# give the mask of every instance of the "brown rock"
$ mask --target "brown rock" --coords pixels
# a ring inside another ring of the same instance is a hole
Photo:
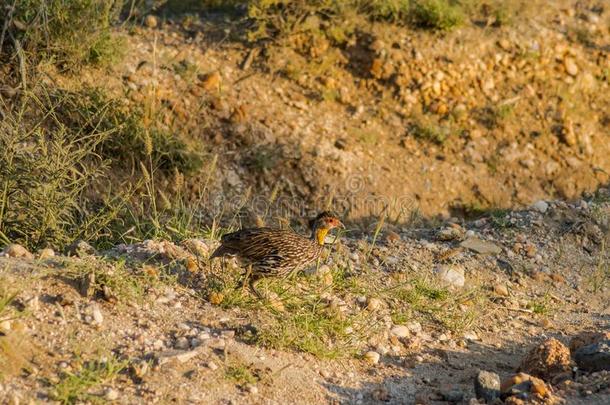
[[[231,121],[236,124],[243,123],[247,120],[248,116],[249,106],[245,104],[242,104],[235,108],[233,112],[230,117]]]
[[[610,340],[610,331],[598,332],[593,332],[589,331],[587,332],[583,332],[575,336],[570,340],[569,347],[571,353],[573,353],[582,347],[598,343],[603,340]]]
[[[27,249],[21,245],[17,244],[10,244],[5,248],[3,252],[5,256],[16,258],[20,258],[33,259],[34,256]]]
[[[569,58],[571,57],[566,57],[564,60],[564,65],[566,72],[571,76],[577,76],[579,71],[578,66],[574,60],[575,59]]]
[[[210,92],[215,91],[219,91],[220,89],[222,78],[219,72],[217,71],[204,75],[200,76],[201,85],[205,90]]]
[[[577,143],[577,138],[572,120],[566,119],[563,126],[561,133],[561,138],[563,142],[569,146],[575,146]]]
[[[504,380],[501,384],[500,389],[502,393],[507,393],[511,391],[511,388],[518,386],[523,387],[528,383],[530,383],[526,385],[529,387],[529,392],[540,395],[542,397],[546,397],[550,395],[550,390],[547,386],[544,381],[531,375],[524,373],[520,372]]]
[[[556,339],[551,338],[530,350],[530,351],[523,359],[519,368],[520,371],[545,379],[549,379],[553,376],[571,370],[571,365],[570,352],[568,348]]]
[[[391,244],[398,242],[401,238],[399,234],[393,231],[387,231],[385,237],[386,237],[386,241]]]
[[[212,292],[209,296],[209,302],[214,305],[218,305],[224,300],[224,296],[222,293],[216,292]]]
[[[509,294],[508,288],[507,288],[506,284],[500,283],[493,285],[493,289],[494,293],[500,296],[508,296]]]
[[[158,20],[156,16],[152,15],[147,15],[144,21],[145,26],[149,28],[153,28],[157,27],[158,23]]]
[[[561,275],[553,273],[553,274],[550,275],[550,278],[555,282],[565,284],[566,282],[565,278]]]
[[[381,78],[383,74],[383,60],[379,58],[377,58],[373,60],[370,70],[370,74],[374,77],[377,78]]]

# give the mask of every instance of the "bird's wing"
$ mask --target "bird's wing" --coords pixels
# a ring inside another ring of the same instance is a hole
[[[252,262],[273,262],[278,265],[290,257],[298,255],[300,245],[309,240],[291,231],[285,230],[277,230],[269,228],[254,228],[252,229],[246,229],[226,235],[222,240],[223,246],[233,250],[242,257]]]

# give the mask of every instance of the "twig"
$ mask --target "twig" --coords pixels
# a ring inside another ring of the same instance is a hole
[[[511,308],[502,306],[501,308],[506,310],[519,312],[528,313],[530,314],[533,313],[533,310],[518,308]]]

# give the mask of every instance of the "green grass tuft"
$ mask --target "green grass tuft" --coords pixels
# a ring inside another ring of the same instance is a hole
[[[127,365],[126,361],[119,360],[115,357],[111,357],[104,361],[94,361],[86,362],[78,372],[74,373],[64,373],[58,383],[54,385],[52,392],[52,398],[57,401],[63,404],[72,404],[85,401],[96,402],[104,402],[103,398],[90,391],[104,384],[111,383]]]

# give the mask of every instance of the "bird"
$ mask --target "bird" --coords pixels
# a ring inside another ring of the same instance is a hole
[[[323,250],[326,236],[331,229],[345,227],[336,215],[328,211],[324,211],[308,222],[312,235],[308,238],[290,230],[265,227],[243,229],[232,233],[226,234],[221,238],[221,245],[210,255],[210,260],[218,257],[231,256],[237,257],[247,269],[242,285],[242,290],[249,279],[249,287],[253,294],[259,298],[263,298],[254,284],[262,278],[271,277],[283,277],[297,272],[318,259]]]

